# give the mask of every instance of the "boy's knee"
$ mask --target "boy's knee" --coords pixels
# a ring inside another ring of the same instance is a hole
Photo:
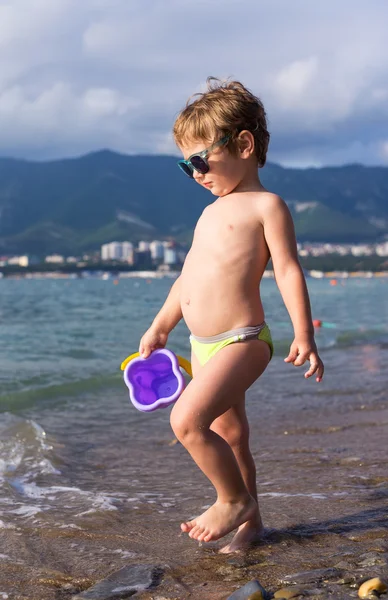
[[[178,440],[180,441],[187,436],[189,429],[189,425],[188,420],[183,416],[179,414],[173,409],[170,416],[170,424],[173,431]]]
[[[231,448],[242,448],[248,445],[249,441],[249,430],[244,427],[240,426],[233,427],[219,428],[213,430],[220,436],[228,443]]]
[[[181,442],[199,434],[200,434],[200,429],[187,415],[178,413],[173,409],[170,416],[170,423],[173,431],[177,439]]]

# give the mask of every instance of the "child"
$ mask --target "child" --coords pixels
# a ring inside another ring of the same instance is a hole
[[[263,528],[257,500],[255,465],[249,447],[249,429],[245,409],[245,393],[264,371],[272,357],[273,349],[270,331],[265,322],[259,287],[266,266],[271,256],[277,284],[293,324],[295,338],[285,361],[299,367],[309,360],[310,366],[304,377],[315,375],[317,383],[322,380],[324,368],[316,348],[307,287],[298,259],[292,218],[283,199],[262,187],[257,170],[265,164],[269,139],[264,108],[260,100],[240,83],[209,78],[207,91],[188,103],[175,122],[174,138],[184,157],[178,164],[185,174],[210,191],[217,198],[203,212],[196,226],[192,246],[186,258],[181,274],[175,282],[165,303],[141,341],[139,351],[146,358],[154,349],[164,347],[170,332],[183,317],[191,333],[193,378],[171,411],[171,425],[175,435],[216,489],[217,501],[199,517],[181,524],[181,530],[197,541],[214,541],[237,529],[233,541],[221,551],[230,552],[245,547],[262,537]]]

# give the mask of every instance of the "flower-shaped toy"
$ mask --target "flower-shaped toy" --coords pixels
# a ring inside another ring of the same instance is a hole
[[[168,406],[177,400],[185,386],[185,380],[180,370],[180,365],[192,377],[191,364],[185,359],[176,355],[170,350],[165,348],[154,350],[148,358],[142,358],[139,353],[132,354],[122,363],[121,368],[124,372],[124,380],[128,388],[131,401],[138,410],[148,412]]]

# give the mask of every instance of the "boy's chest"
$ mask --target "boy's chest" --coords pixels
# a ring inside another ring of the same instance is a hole
[[[193,249],[211,251],[222,251],[226,249],[231,252],[235,249],[240,249],[240,251],[248,250],[257,244],[258,240],[259,228],[258,223],[248,219],[244,215],[228,213],[219,218],[215,218],[215,214],[210,211],[208,213],[204,213],[199,220],[196,227],[193,243]]]

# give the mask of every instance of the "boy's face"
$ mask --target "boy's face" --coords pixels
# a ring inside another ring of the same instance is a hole
[[[212,150],[207,157],[207,161],[209,166],[209,170],[205,175],[193,170],[193,177],[200,185],[211,191],[212,194],[218,196],[224,196],[232,192],[237,187],[244,177],[245,173],[246,162],[240,156],[231,154],[227,147],[223,146]],[[212,141],[198,141],[179,147],[186,161],[190,156],[200,153],[211,145]]]

